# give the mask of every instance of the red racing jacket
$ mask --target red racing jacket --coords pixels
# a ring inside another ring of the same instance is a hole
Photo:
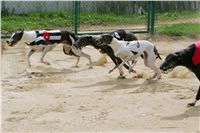
[[[196,49],[192,58],[193,64],[196,65],[200,63],[200,41],[198,41],[195,43]]]

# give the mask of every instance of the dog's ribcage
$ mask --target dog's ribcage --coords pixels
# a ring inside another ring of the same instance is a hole
[[[139,40],[141,41],[129,41],[131,42],[120,41],[121,45],[118,49],[116,49],[115,55],[124,59],[125,58],[128,56],[133,56],[133,58],[136,58],[141,55],[144,51],[148,51],[148,49],[152,46],[153,49],[153,45],[147,41]]]
[[[52,44],[59,43],[61,39],[61,32],[60,30],[56,30],[48,31],[42,30],[44,31],[36,31],[36,34],[37,36],[34,41],[29,44],[30,46],[39,45],[48,45]]]

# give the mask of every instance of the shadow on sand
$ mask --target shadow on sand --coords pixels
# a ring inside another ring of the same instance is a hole
[[[186,118],[193,117],[197,117],[197,120],[199,115],[200,115],[200,105],[193,107],[188,108],[190,109],[184,110],[186,111],[182,114],[172,116],[164,117],[160,118],[163,120],[182,120]]]
[[[72,88],[87,88],[100,86],[98,87],[103,89],[102,90],[98,92],[107,92],[115,90],[128,89],[138,89],[136,88],[140,87],[144,85],[148,85],[155,84],[159,81],[152,81],[148,80],[142,81],[140,83],[139,79],[133,78],[129,79],[115,79],[103,81],[97,82],[89,85],[81,86],[76,86]]]

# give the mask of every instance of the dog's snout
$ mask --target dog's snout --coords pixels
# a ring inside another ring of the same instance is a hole
[[[6,38],[6,43],[9,44],[9,40],[7,39]]]
[[[163,70],[165,68],[162,66],[160,66],[160,69]]]
[[[100,43],[100,40],[98,39],[95,40],[97,41],[95,42]]]
[[[99,47],[100,45],[101,47],[102,43],[101,39],[97,39],[96,42]]]

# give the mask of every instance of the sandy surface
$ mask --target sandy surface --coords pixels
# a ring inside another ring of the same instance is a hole
[[[166,132],[170,131],[177,132],[196,132],[200,131],[200,101],[194,108],[187,108],[186,105],[194,99],[199,84],[195,76],[183,67],[179,67],[167,75],[162,75],[162,79],[158,81],[152,81],[146,80],[153,75],[152,70],[144,67],[142,59],[139,59],[135,69],[139,73],[139,78],[134,78],[135,74],[129,74],[125,69],[126,75],[126,79],[116,79],[119,72],[115,71],[109,75],[108,72],[114,65],[108,57],[107,60],[109,62],[101,66],[96,66],[92,69],[88,69],[88,60],[82,57],[78,68],[73,67],[77,58],[64,55],[60,46],[47,54],[46,59],[52,64],[48,66],[40,63],[39,60],[41,53],[36,53],[31,58],[32,70],[39,73],[36,75],[28,76],[26,72],[27,66],[25,60],[25,53],[27,50],[21,43],[15,47],[10,47],[3,51],[1,65],[2,69],[2,105],[3,107],[2,112],[3,132],[28,132],[47,131],[51,132],[74,131],[105,131],[109,132],[114,131],[123,132],[121,131],[142,132],[147,131],[151,132],[160,131]],[[196,40],[187,38],[180,40],[174,40],[169,38],[164,41],[156,39],[153,41],[156,45],[163,58],[167,54],[184,48]],[[98,51],[91,47],[87,47],[83,50],[90,54],[93,61],[97,61],[102,56]],[[161,65],[161,61],[157,61],[157,65]]]

